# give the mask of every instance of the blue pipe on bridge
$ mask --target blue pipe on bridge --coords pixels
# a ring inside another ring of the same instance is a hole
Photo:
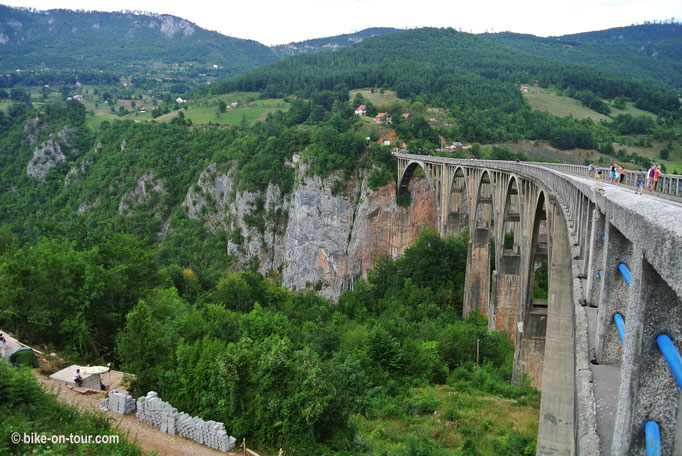
[[[662,334],[657,337],[657,343],[670,369],[680,388],[682,389],[682,359],[674,344],[668,335]]]
[[[661,456],[661,448],[660,433],[658,424],[655,421],[651,420],[646,422],[645,427],[646,449],[646,456]]]
[[[623,263],[618,264],[618,268],[626,282],[628,286],[630,286],[630,282],[631,276],[630,272],[626,265]]]
[[[624,321],[622,316],[620,313],[616,313],[613,317],[620,337],[621,342],[622,344],[624,340],[625,326]]]
[[[603,270],[599,269],[598,272],[599,277],[601,278],[602,276],[602,271]]]

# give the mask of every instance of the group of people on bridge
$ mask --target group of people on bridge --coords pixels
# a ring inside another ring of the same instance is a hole
[[[652,165],[647,173],[640,167],[635,175],[635,194],[643,194],[643,190],[645,183],[648,191],[655,192],[661,170],[661,165]],[[608,179],[610,183],[618,184],[622,183],[627,169],[622,165],[612,163],[609,168]],[[598,164],[590,163],[588,167],[588,176],[599,180],[605,171]]]

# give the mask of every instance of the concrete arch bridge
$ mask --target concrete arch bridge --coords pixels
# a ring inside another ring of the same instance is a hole
[[[398,161],[398,195],[405,192],[414,173],[422,169],[433,193],[441,235],[449,235],[468,228],[470,233],[463,314],[478,310],[488,316],[490,328],[507,331],[515,346],[514,379],[528,373],[542,392],[537,454],[586,455],[646,455],[646,445],[660,446],[663,455],[682,455],[682,407],[680,401],[682,366],[678,351],[682,346],[682,177],[663,175],[656,196],[634,194],[632,172],[621,186],[596,181],[588,176],[586,166],[455,159],[394,153]],[[534,283],[542,279],[549,283],[546,297],[534,291]]]

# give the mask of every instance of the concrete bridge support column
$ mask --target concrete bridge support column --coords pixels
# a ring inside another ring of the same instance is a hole
[[[601,285],[604,266],[605,223],[605,217],[596,205],[592,213],[591,233],[589,237],[590,247],[588,253],[588,260],[586,292],[586,300],[589,305],[593,307],[598,307],[601,293]]]
[[[644,424],[651,419],[659,425],[662,455],[682,455],[682,429],[680,401],[680,390],[656,342],[656,337],[667,333],[679,351],[682,347],[682,301],[638,251],[629,265],[631,273],[631,298],[628,303],[624,349],[615,431],[613,439],[612,454],[645,455],[645,441]]]
[[[628,303],[635,291],[634,283],[628,286],[618,267],[621,262],[627,265],[635,263],[633,244],[609,222],[605,242],[605,257],[600,300],[596,333],[596,359],[599,364],[621,364],[623,348],[613,316],[618,313],[624,318],[627,335],[629,313],[628,308]]]
[[[466,279],[465,280],[465,291],[463,311],[464,318],[475,309],[484,315],[489,301],[490,287],[490,230],[487,228],[475,228],[471,234],[468,249]]]
[[[519,305],[522,299],[521,288],[520,263],[520,255],[516,253],[504,253],[500,258],[496,266],[495,281],[495,291],[494,302],[496,307],[494,310],[494,324],[492,329],[505,331],[510,337],[514,345],[516,341],[517,318],[519,310]]]
[[[573,307],[571,277],[572,272],[570,247],[566,227],[559,211],[554,210],[553,215],[553,224],[552,247],[549,268],[549,282],[544,364],[542,371],[542,392],[537,455],[569,455],[574,453],[574,391],[575,385],[573,319]]]

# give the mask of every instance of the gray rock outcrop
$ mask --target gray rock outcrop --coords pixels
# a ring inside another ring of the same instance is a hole
[[[436,226],[437,222],[433,197],[425,180],[414,179],[409,188],[413,196],[410,208],[399,208],[395,201],[395,187],[392,183],[374,191],[369,188],[367,176],[361,175],[348,182],[343,192],[333,195],[330,189],[339,176],[332,176],[326,179],[307,175],[305,165],[299,162],[297,170],[297,184],[290,194],[282,196],[278,187],[272,184],[263,192],[238,191],[230,172],[220,172],[216,164],[211,164],[188,191],[184,202],[189,218],[202,220],[208,231],[226,230],[230,235],[226,253],[234,256],[243,264],[254,258],[258,259],[260,272],[265,275],[276,274],[283,286],[293,289],[313,288],[323,297],[336,298],[344,291],[351,289],[355,281],[364,276],[379,255],[385,253],[395,257],[399,256],[425,226]]]

